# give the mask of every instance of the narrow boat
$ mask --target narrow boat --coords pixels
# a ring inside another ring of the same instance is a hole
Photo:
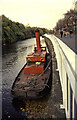
[[[27,55],[26,60],[27,62],[21,70],[15,79],[15,80],[12,86],[11,93],[14,98],[22,98],[33,99],[37,99],[42,97],[47,94],[48,91],[50,91],[51,85],[51,80],[52,82],[51,77],[52,79],[51,72],[51,55],[47,52],[46,51],[46,47],[42,47],[40,43],[40,33],[38,29],[35,32],[36,37],[36,41],[37,47],[34,47],[34,52]]]

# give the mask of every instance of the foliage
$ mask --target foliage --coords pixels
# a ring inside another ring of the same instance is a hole
[[[1,16],[2,18],[2,43],[5,44],[13,43],[20,40],[24,40],[30,38],[35,37],[35,30],[38,28],[36,27],[31,27],[28,25],[29,26],[25,26],[21,23],[12,21],[8,18],[3,15]],[[46,33],[46,32],[50,32],[46,30],[48,29],[38,27],[39,31],[40,31],[40,35],[42,35]]]
[[[13,22],[3,15],[2,16],[2,42],[6,44],[15,42],[21,39],[21,40],[25,39],[25,32],[24,34],[25,29],[24,25],[20,23],[14,22]]]
[[[76,9],[75,8],[73,9],[68,10],[70,11],[66,11],[68,12],[64,14],[64,18],[59,20],[58,21],[56,24],[55,28],[54,29],[55,31],[62,30],[64,28],[69,29],[67,30],[71,29],[75,31],[76,31],[77,27],[76,29],[76,25],[77,13]]]

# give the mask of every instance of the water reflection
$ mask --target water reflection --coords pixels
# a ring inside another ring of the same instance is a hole
[[[50,96],[51,92],[43,98],[36,100],[28,100],[22,99],[22,101],[17,99],[13,99],[12,103],[14,107],[17,111],[21,111],[27,118],[51,118],[51,114],[49,114],[50,110],[52,109],[49,101]]]

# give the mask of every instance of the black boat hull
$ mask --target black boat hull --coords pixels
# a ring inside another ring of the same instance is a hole
[[[21,80],[21,76],[23,76],[24,79],[24,72],[23,74],[24,68],[26,65],[26,63],[19,73],[15,79],[15,80],[12,87],[11,94],[14,98],[16,98],[23,99],[21,98],[30,99],[36,99],[40,98],[44,96],[48,93],[49,90],[50,92],[52,80],[52,61],[50,61],[51,60],[51,56],[48,54],[50,57],[50,59],[48,60],[48,64],[50,62],[50,63],[46,71],[40,76],[38,78],[36,82],[36,86],[35,83],[33,87],[32,85],[30,89],[24,89],[24,87],[22,88],[14,88],[16,87],[16,83],[18,85],[17,83],[19,82],[24,80],[23,79]],[[23,86],[25,86],[24,83]],[[30,86],[26,87],[29,88],[29,87]],[[19,79],[20,77],[20,81]]]

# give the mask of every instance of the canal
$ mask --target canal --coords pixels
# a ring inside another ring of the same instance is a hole
[[[51,117],[51,112],[50,112],[52,108],[50,105],[49,100],[49,95],[42,99],[38,100],[31,100],[33,101],[26,100],[22,102],[23,101],[20,101],[13,99],[10,93],[12,85],[18,73],[24,65],[26,62],[26,55],[31,52],[32,52],[34,47],[36,43],[36,41],[34,37],[33,39],[29,39],[24,41],[20,41],[16,43],[6,47],[6,46],[3,47],[2,62],[2,116],[3,120],[11,119],[18,120],[16,119],[20,119],[24,120],[22,119],[35,118],[46,118],[48,114],[48,117]],[[41,38],[41,44],[43,45],[45,44],[43,40],[43,38]]]
[[[29,39],[22,41],[20,41],[11,45],[6,47],[6,46],[3,47],[2,58],[2,120],[32,120],[39,119],[39,120],[43,119],[48,120],[46,119],[57,118],[64,118],[65,116],[64,111],[62,110],[60,110],[60,104],[62,104],[61,88],[59,80],[57,80],[55,76],[56,72],[55,64],[55,60],[54,59],[53,68],[53,73],[54,79],[52,83],[52,89],[44,98],[36,100],[24,100],[20,101],[16,99],[13,99],[11,95],[11,88],[16,76],[18,76],[17,75],[26,62],[26,55],[31,52],[32,52],[34,47],[36,43],[36,42],[35,38],[31,38],[33,39]],[[44,38],[41,38],[40,37],[42,46],[45,46]]]

